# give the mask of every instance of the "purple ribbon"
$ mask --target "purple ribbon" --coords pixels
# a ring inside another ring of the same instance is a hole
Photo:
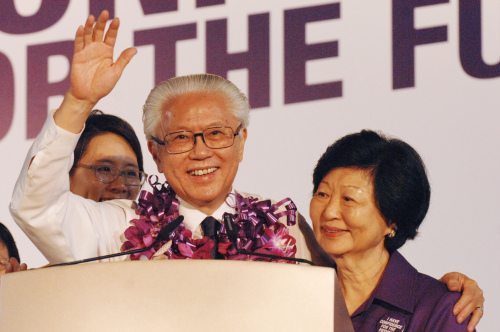
[[[235,223],[239,228],[237,244],[229,242],[224,224],[220,230],[219,252],[224,255],[226,259],[235,260],[270,260],[255,256],[242,255],[237,252],[236,247],[251,252],[260,252],[289,257],[295,257],[296,250],[295,239],[289,235],[288,228],[278,220],[285,216],[289,227],[295,225],[297,208],[289,197],[274,204],[269,200],[261,200],[251,197],[244,197],[236,193],[235,213],[232,217]],[[173,189],[166,183],[159,183],[157,176],[150,176],[148,181],[154,192],[141,191],[136,212],[140,217],[129,222],[133,225],[126,229],[124,234],[127,239],[122,246],[121,251],[144,248],[152,244],[163,227],[179,216],[178,210],[180,204]],[[164,254],[173,259],[210,258],[210,250],[215,243],[207,238],[193,240],[191,231],[186,229],[183,222],[170,236],[171,246]],[[163,241],[147,252],[131,255],[131,260],[138,260],[142,256],[151,257],[168,241]],[[276,212],[283,207],[284,211]],[[283,260],[272,260],[273,261],[283,262]]]

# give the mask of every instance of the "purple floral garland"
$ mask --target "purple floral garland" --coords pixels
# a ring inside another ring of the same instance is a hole
[[[235,246],[246,251],[289,257],[295,257],[296,251],[296,240],[290,235],[287,227],[277,220],[285,215],[288,227],[296,224],[296,205],[288,198],[274,204],[269,200],[261,201],[252,197],[244,197],[236,192],[236,199],[235,214],[231,215],[234,222],[239,230],[236,244],[229,241],[224,225],[221,226],[218,250],[227,260],[252,260],[294,263],[290,261],[239,254]],[[140,218],[129,221],[132,225],[125,232],[126,242],[121,246],[122,251],[144,248],[152,244],[161,229],[178,217],[179,201],[175,198],[176,194],[166,182],[162,184],[158,182],[158,177],[152,175],[148,181],[153,189],[153,193],[143,190],[140,194],[136,211]],[[214,242],[206,237],[199,239],[192,239],[192,234],[183,223],[170,235],[171,247],[163,254],[172,259],[210,259],[210,250],[214,247]],[[149,260],[168,241],[162,241],[148,251],[130,255],[131,260],[139,260],[143,255]],[[281,212],[275,212],[284,204],[286,210]]]

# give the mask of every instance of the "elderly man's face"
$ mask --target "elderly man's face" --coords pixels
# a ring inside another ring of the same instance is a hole
[[[221,149],[211,149],[203,142],[202,137],[196,137],[196,143],[191,151],[178,154],[170,154],[161,146],[151,140],[148,141],[148,147],[158,167],[158,171],[164,173],[168,182],[180,197],[206,214],[211,214],[224,202],[227,196],[231,191],[233,182],[237,172],[239,164],[242,160],[247,132],[246,128],[240,131],[232,146]],[[191,131],[196,134],[203,132],[206,128],[225,126],[232,128],[235,133],[240,123],[233,115],[229,108],[225,98],[221,95],[204,93],[192,93],[185,96],[179,97],[163,106],[165,111],[162,123],[158,126],[156,135],[162,141],[166,134],[181,131]]]

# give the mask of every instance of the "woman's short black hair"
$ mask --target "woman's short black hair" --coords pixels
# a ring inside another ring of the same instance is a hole
[[[320,183],[326,175],[335,169],[352,167],[371,171],[374,190],[374,197],[376,206],[385,219],[387,225],[396,224],[397,228],[396,236],[392,238],[386,237],[385,244],[386,249],[391,252],[402,246],[408,239],[412,239],[416,236],[418,229],[428,210],[430,199],[430,187],[424,163],[418,153],[408,144],[398,139],[390,138],[370,130],[363,131],[345,136],[327,148],[326,152],[321,156],[314,170],[313,177],[314,193],[318,188]]]
[[[17,247],[13,237],[7,227],[1,223],[0,224],[0,243],[4,244],[8,250],[9,258],[12,257],[16,258],[18,262],[21,262]]]
[[[136,156],[138,165],[140,171],[144,171],[143,164],[143,159],[141,146],[135,132],[130,124],[124,120],[114,115],[106,114],[99,110],[93,110],[85,124],[85,128],[74,150],[74,163],[69,175],[72,175],[79,161],[86,151],[89,143],[95,137],[102,134],[111,133],[115,134],[121,137],[130,145]]]

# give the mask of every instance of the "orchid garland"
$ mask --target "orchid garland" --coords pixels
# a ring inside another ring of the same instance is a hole
[[[290,235],[287,227],[295,225],[297,208],[293,202],[288,198],[274,204],[269,200],[261,200],[251,197],[244,197],[236,192],[235,214],[231,215],[232,219],[238,230],[238,236],[237,243],[232,243],[227,236],[225,226],[222,225],[219,233],[220,239],[218,250],[227,260],[248,260],[271,261],[293,263],[289,261],[266,258],[256,256],[239,254],[236,248],[252,252],[269,254],[288,257],[295,257],[296,251],[296,240]],[[179,202],[173,189],[166,182],[162,184],[158,182],[158,176],[151,176],[148,181],[153,189],[152,193],[144,190],[140,193],[136,212],[140,217],[129,222],[133,225],[125,230],[126,241],[122,246],[121,251],[144,248],[152,244],[161,229],[178,217]],[[191,231],[185,228],[184,222],[170,235],[170,241],[162,241],[148,251],[130,255],[131,260],[138,260],[143,256],[149,259],[166,244],[171,245],[164,253],[169,259],[210,259],[210,250],[214,247],[214,242],[206,237],[199,239],[193,239]],[[286,217],[287,226],[278,221],[282,217]],[[279,208],[284,205],[285,211],[277,212]]]

